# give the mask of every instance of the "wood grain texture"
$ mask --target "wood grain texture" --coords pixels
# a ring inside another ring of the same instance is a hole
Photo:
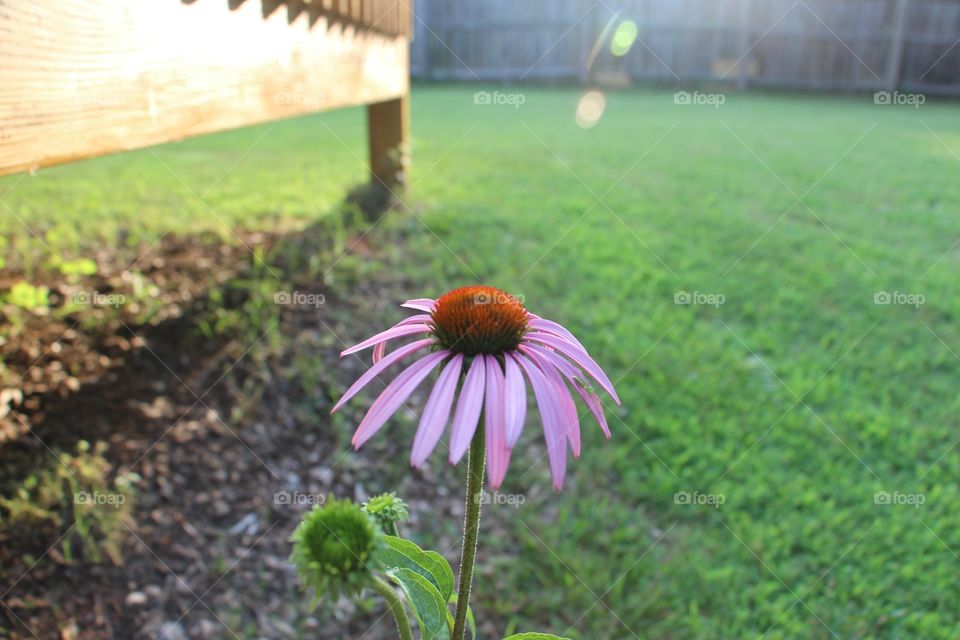
[[[277,9],[266,15],[262,1],[197,0],[189,4],[176,0],[0,0],[0,174],[29,170],[48,165],[331,108],[380,102],[407,95],[409,85],[407,37],[384,34],[306,11]]]

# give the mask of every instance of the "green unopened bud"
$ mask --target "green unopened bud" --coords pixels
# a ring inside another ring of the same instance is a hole
[[[307,513],[291,537],[294,547],[290,561],[295,565],[305,587],[313,587],[318,601],[323,596],[355,595],[372,580],[376,553],[381,543],[380,533],[369,515],[359,506],[348,500],[339,501],[330,499],[325,505],[316,507]]]
[[[396,522],[408,519],[409,513],[406,503],[392,492],[376,496],[367,501],[363,506],[364,510],[372,516],[384,531],[389,532],[394,530],[394,526]]]

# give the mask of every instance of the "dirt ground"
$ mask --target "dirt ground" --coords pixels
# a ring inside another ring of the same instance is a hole
[[[269,324],[245,336],[201,331],[213,290],[230,291],[228,283],[252,268],[246,247],[170,238],[154,249],[144,272],[159,304],[146,323],[134,312],[36,317],[1,345],[8,372],[23,378],[17,394],[9,392],[3,404],[0,482],[6,487],[36,467],[52,463],[55,451],[71,451],[79,440],[106,442],[112,478],[129,471],[139,476],[118,563],[92,561],[81,552],[68,561],[57,537],[72,534],[68,518],[59,530],[46,527],[7,533],[0,547],[0,637],[19,639],[164,638],[168,640],[226,638],[393,638],[397,632],[379,600],[325,602],[312,611],[288,562],[291,532],[310,503],[329,495],[360,500],[386,489],[395,490],[413,506],[408,528],[455,563],[463,508],[457,472],[438,458],[419,473],[388,461],[407,458],[413,414],[402,417],[396,431],[404,436],[375,438],[360,452],[350,452],[349,439],[363,402],[331,418],[329,409],[346,385],[370,364],[364,358],[338,359],[343,347],[379,330],[403,294],[403,282],[366,282],[343,291],[324,290],[309,282],[292,283],[324,298],[322,304],[285,305]],[[51,298],[73,296],[78,291],[123,292],[125,274],[101,266],[99,276],[51,285]],[[372,251],[365,242],[351,243],[355,255]],[[269,246],[277,239],[253,236],[246,241]],[[218,296],[216,304],[240,304]]]

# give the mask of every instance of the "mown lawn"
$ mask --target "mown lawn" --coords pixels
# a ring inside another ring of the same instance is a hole
[[[143,266],[135,260],[166,234],[204,233],[229,242],[237,242],[236,228],[282,232],[314,221],[335,210],[348,188],[364,179],[364,141],[359,110],[340,110],[318,119],[289,120],[41,170],[34,176],[22,174],[0,178],[0,253],[11,267],[22,268],[29,274],[42,272],[52,256],[65,259],[86,257],[105,246],[129,254],[134,267]]]
[[[522,106],[474,104],[472,87],[427,88],[414,93],[415,166],[408,213],[373,230],[373,241],[405,229],[403,259],[389,264],[419,283],[411,298],[481,281],[523,295],[530,309],[570,326],[617,383],[624,407],[610,407],[613,439],[605,443],[598,428],[586,429],[583,457],[571,464],[567,488],[551,494],[537,426],[531,421],[502,490],[526,496],[523,506],[490,508],[499,535],[483,539],[478,612],[519,630],[539,627],[576,638],[953,638],[960,634],[960,558],[960,432],[958,303],[955,286],[960,233],[960,106],[929,101],[919,109],[874,105],[871,97],[729,96],[721,107],[674,104],[672,92],[635,91],[609,95],[603,119],[591,130],[576,126],[577,90],[509,88],[526,96]],[[268,125],[0,181],[2,224],[10,262],[41,263],[45,251],[81,253],[93,246],[150,241],[173,227],[180,233],[213,230],[230,239],[230,225],[265,228],[295,226],[330,212],[347,187],[364,178],[362,114],[355,110]],[[899,293],[923,304],[874,304],[879,292]],[[719,304],[676,305],[681,291]],[[720,504],[683,504],[682,493]]]
[[[614,377],[623,400],[609,444],[592,428],[581,460],[573,464],[570,488],[516,509],[514,535],[495,544],[514,555],[477,587],[495,590],[502,615],[551,621],[552,631],[582,638],[683,638],[956,637],[960,632],[958,558],[960,551],[958,409],[960,334],[955,280],[960,202],[960,123],[957,106],[928,104],[920,110],[877,107],[869,97],[730,96],[722,107],[676,106],[668,91],[610,95],[604,117],[593,129],[581,130],[573,120],[578,94],[572,91],[526,91],[522,107],[473,105],[471,90],[433,89],[417,94],[417,180],[411,197],[422,204],[424,228],[407,252],[428,294],[464,281],[483,280],[524,295],[530,308],[570,325]],[[507,493],[547,484],[539,453],[535,475],[516,461],[505,484]],[[723,305],[676,305],[673,296],[680,291],[723,295]],[[873,304],[876,292],[923,295],[922,306]],[[722,496],[720,508],[675,503],[674,495],[683,492]],[[874,504],[881,491],[898,494],[891,501],[923,502],[921,506]]]

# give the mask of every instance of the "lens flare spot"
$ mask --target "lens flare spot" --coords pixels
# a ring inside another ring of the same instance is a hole
[[[578,105],[576,113],[576,121],[579,126],[583,128],[591,128],[599,121],[603,114],[605,107],[605,97],[600,91],[589,91],[582,96]]]
[[[637,37],[638,31],[636,23],[628,20],[621,23],[617,28],[611,41],[611,51],[614,56],[621,57],[628,53]]]

